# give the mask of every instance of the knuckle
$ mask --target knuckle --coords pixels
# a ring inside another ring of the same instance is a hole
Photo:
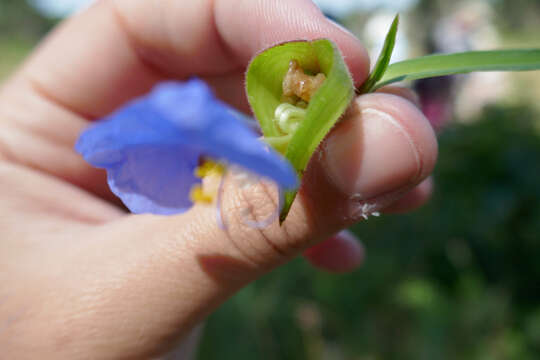
[[[223,216],[226,220],[227,232],[232,243],[247,259],[259,266],[265,268],[270,267],[287,259],[294,253],[294,243],[286,226],[279,226],[279,195],[276,188],[263,181],[247,187],[230,187],[221,210]]]

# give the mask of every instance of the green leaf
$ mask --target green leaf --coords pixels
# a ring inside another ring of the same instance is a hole
[[[527,71],[540,69],[540,49],[524,49],[522,50],[509,50],[479,51],[449,54],[432,55],[391,64],[384,75],[372,90],[376,89],[394,82],[434,77],[447,75],[467,73],[479,71]]]
[[[382,49],[376,64],[373,70],[368,78],[360,88],[358,91],[359,94],[362,94],[370,92],[377,82],[382,78],[386,71],[390,62],[391,58],[395,45],[396,39],[399,23],[399,15],[396,15],[393,21],[389,31],[387,35]]]
[[[292,136],[287,146],[280,145],[280,149],[287,159],[292,165],[301,179],[304,171],[310,159],[320,143],[345,111],[353,97],[354,89],[352,79],[337,47],[332,41],[325,39],[310,41],[298,41],[285,43],[266,50],[255,58],[248,67],[246,78],[246,83],[248,99],[254,113],[261,126],[265,138],[273,139],[270,143],[277,143],[277,138],[284,136],[275,125],[275,112],[278,106],[283,103],[283,95],[282,84],[291,60],[296,60],[305,71],[314,74],[321,72],[325,74],[326,79],[318,90],[312,97],[307,107],[305,116]],[[280,218],[281,222],[285,220],[296,194],[296,190],[286,193],[284,206]]]

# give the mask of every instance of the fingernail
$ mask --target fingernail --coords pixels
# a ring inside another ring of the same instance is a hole
[[[332,133],[325,143],[323,162],[329,178],[344,194],[354,196],[359,200],[366,200],[407,187],[417,180],[421,171],[420,157],[411,137],[398,121],[390,114],[374,108],[366,108],[352,118],[343,122],[338,129]]]

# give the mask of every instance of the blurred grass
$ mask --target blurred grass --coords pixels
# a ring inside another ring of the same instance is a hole
[[[0,57],[0,82],[6,79],[10,73],[14,71],[18,64],[22,62],[23,60],[36,43],[26,38],[10,37],[4,37],[0,36]]]
[[[510,104],[514,104],[525,103],[530,104],[540,111],[540,71],[534,72],[524,72],[511,74],[511,95],[508,100]],[[508,48],[540,48],[540,37],[538,32],[539,28],[537,26],[525,31],[523,30],[519,31],[507,29],[500,32],[502,43]],[[540,118],[538,122],[540,125]]]
[[[4,80],[24,58],[44,34],[51,29],[57,21],[45,18],[29,5],[27,0],[0,0],[0,81]]]

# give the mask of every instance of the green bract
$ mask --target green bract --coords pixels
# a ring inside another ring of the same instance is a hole
[[[352,99],[354,91],[352,79],[337,46],[327,38],[313,41],[294,41],[278,45],[267,50],[255,57],[249,66],[246,77],[248,99],[254,113],[261,126],[265,140],[284,155],[294,167],[300,179],[312,155],[321,142],[345,111]],[[540,69],[540,49],[491,51],[433,55],[404,61],[389,65],[396,38],[399,19],[397,15],[393,22],[378,60],[371,74],[356,93],[362,94],[372,92],[381,87],[394,82],[478,71],[523,71]],[[315,75],[322,72],[326,78],[307,104],[304,100],[296,103],[283,95],[283,83],[292,60],[297,62],[302,74]],[[296,194],[296,191],[285,194],[285,202],[280,217],[281,222],[285,220]]]
[[[291,163],[301,178],[304,171],[313,153],[327,134],[347,108],[354,94],[354,88],[352,80],[342,56],[334,43],[326,39],[310,41],[298,41],[285,43],[269,49],[256,57],[248,67],[247,76],[247,89],[248,99],[254,113],[261,126],[264,135]],[[308,103],[304,116],[293,133],[285,134],[277,127],[276,111],[279,106],[286,103],[283,99],[283,80],[288,70],[291,60],[296,60],[305,72],[314,74],[323,73],[327,78]],[[286,195],[284,207],[280,219],[284,221],[297,192],[291,192]]]

